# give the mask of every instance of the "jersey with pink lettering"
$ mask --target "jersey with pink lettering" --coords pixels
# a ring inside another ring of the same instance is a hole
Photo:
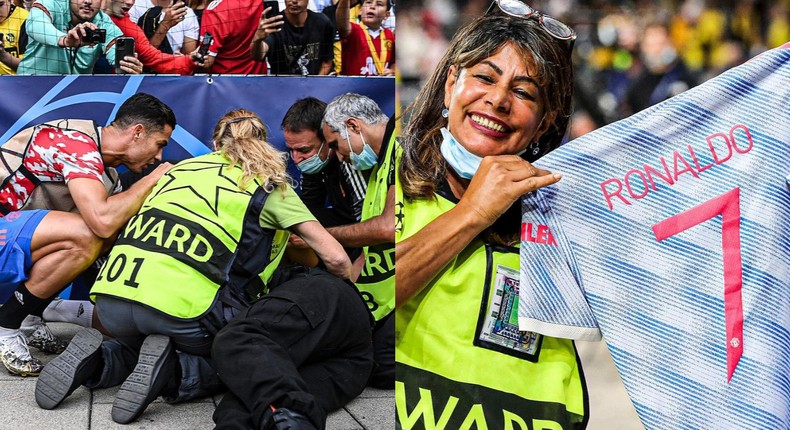
[[[537,166],[565,174],[560,182],[523,198],[519,329],[579,340],[605,339],[642,422],[649,429],[698,428],[735,429],[790,429],[790,191],[787,184],[790,156],[790,44],[765,53],[693,89],[635,115],[574,140],[536,162]]]

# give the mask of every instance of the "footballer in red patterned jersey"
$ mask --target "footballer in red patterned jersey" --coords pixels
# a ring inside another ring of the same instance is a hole
[[[175,115],[169,107],[151,95],[139,93],[129,98],[119,107],[115,118],[110,125],[100,128],[91,120],[64,119],[23,129],[3,143],[0,197],[0,232],[4,233],[5,244],[0,247],[0,293],[9,298],[0,309],[0,361],[12,375],[37,376],[44,365],[30,354],[29,345],[50,352],[62,352],[66,346],[49,332],[41,318],[43,311],[56,295],[97,259],[102,251],[111,245],[117,233],[140,208],[158,180],[171,166],[165,162],[124,192],[105,184],[103,177],[106,169],[123,165],[133,172],[140,172],[148,165],[160,160],[176,124]],[[19,329],[28,315],[39,317],[29,334]],[[36,333],[50,333],[46,339]]]
[[[74,130],[66,130],[50,127],[39,129],[33,137],[24,158],[23,164],[32,175],[42,182],[67,182],[75,178],[89,178],[101,181],[104,167],[97,143],[84,133]],[[22,173],[17,171],[12,177],[0,190],[0,200],[7,210],[11,211],[20,210],[37,185]]]

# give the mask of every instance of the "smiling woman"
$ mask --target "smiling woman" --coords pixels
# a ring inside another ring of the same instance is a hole
[[[523,194],[557,182],[561,176],[535,167],[530,162],[560,145],[570,118],[573,81],[570,54],[576,34],[569,27],[514,0],[496,0],[485,16],[478,18],[456,34],[442,60],[410,108],[411,116],[403,138],[404,154],[400,168],[396,224],[396,290],[398,306],[396,317],[396,374],[400,389],[396,391],[397,420],[403,428],[439,426],[432,417],[440,415],[444,428],[470,427],[473,422],[480,428],[548,428],[577,428],[586,425],[586,396],[574,346],[570,341],[521,332],[515,322],[519,284],[518,253],[520,206],[514,203]],[[426,410],[438,405],[443,412]]]
[[[536,141],[546,130],[552,121],[547,119],[540,87],[533,77],[535,67],[529,67],[524,57],[512,43],[508,43],[493,55],[479,63],[467,68],[451,65],[445,86],[445,100],[449,114],[447,128],[469,151],[479,156],[513,154],[521,152],[529,142]]]

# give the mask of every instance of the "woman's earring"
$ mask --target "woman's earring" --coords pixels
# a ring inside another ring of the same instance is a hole
[[[441,112],[441,116],[444,118],[448,118],[449,116],[449,110],[447,108],[443,108]]]
[[[540,146],[538,141],[533,141],[529,146],[529,152],[530,150],[531,155],[535,156],[536,155],[540,152]]]

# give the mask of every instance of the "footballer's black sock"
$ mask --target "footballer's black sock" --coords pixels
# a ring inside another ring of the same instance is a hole
[[[39,298],[30,293],[23,282],[19,287],[0,309],[0,327],[11,329],[18,329],[21,325],[23,320],[30,314],[36,314],[40,315],[52,299],[50,298]]]

